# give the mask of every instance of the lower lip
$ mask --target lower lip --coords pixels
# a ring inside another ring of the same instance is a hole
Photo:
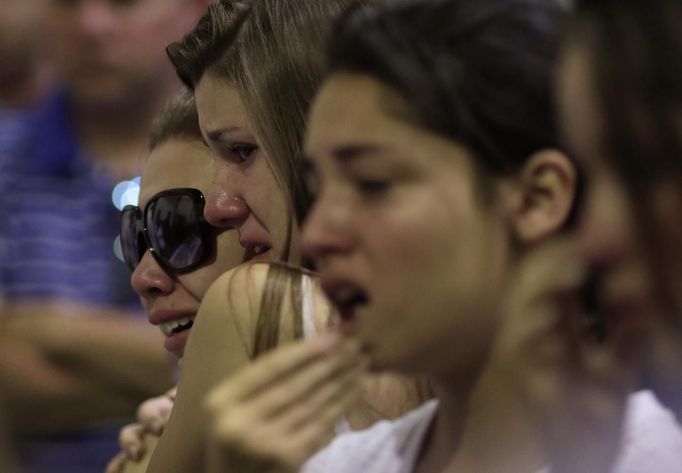
[[[165,349],[180,358],[184,355],[184,349],[188,339],[191,329],[192,328],[171,335],[166,338],[164,343]]]

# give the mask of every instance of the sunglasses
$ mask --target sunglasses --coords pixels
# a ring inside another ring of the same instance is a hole
[[[205,199],[200,190],[191,188],[177,188],[160,192],[153,196],[142,210],[137,206],[129,205],[123,208],[121,226],[121,247],[124,261],[132,271],[138,266],[147,249],[163,269],[170,274],[179,274],[188,272],[204,264],[213,256],[215,248],[215,233],[203,216]]]

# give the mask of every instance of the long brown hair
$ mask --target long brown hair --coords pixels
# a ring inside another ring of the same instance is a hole
[[[578,44],[588,55],[599,107],[605,118],[603,141],[606,151],[606,156],[628,190],[633,208],[640,223],[641,235],[653,265],[664,305],[679,309],[679,288],[666,274],[668,253],[660,241],[666,241],[660,220],[653,212],[652,192],[663,182],[673,183],[682,208],[682,65],[682,33],[679,26],[682,21],[682,3],[677,0],[580,0],[569,33],[569,45]]]

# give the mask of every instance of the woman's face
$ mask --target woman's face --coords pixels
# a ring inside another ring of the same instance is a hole
[[[139,295],[151,323],[160,327],[166,337],[165,346],[168,351],[181,358],[191,327],[191,323],[208,288],[222,273],[242,263],[246,253],[239,244],[237,232],[216,230],[216,257],[203,266],[189,273],[173,276],[166,273],[158,264],[148,250],[133,273],[131,279],[132,286]],[[171,138],[152,151],[144,164],[140,193],[139,205],[142,209],[155,194],[168,189],[186,187],[200,189],[205,195],[211,173],[210,151],[201,140]]]
[[[259,145],[238,90],[235,86],[208,70],[195,88],[195,95],[202,132],[212,151],[212,177],[208,192],[205,216],[210,223],[220,228],[233,228],[238,231],[240,244],[245,248],[248,260],[270,261],[285,260],[296,262],[300,260],[298,248],[298,230],[293,218],[293,214],[284,191],[278,183],[265,152]]]
[[[336,73],[324,84],[312,107],[305,149],[311,164],[309,187],[317,199],[303,229],[304,253],[312,258],[320,274],[322,287],[339,312],[341,330],[345,335],[357,337],[368,354],[372,368],[425,372],[435,376],[468,373],[482,360],[495,324],[494,308],[506,268],[507,254],[507,235],[497,211],[480,203],[470,156],[461,146],[395,118],[385,111],[394,99],[379,81],[367,76]]]
[[[644,375],[660,397],[665,398],[682,419],[682,379],[679,375],[679,367],[682,362],[682,313],[670,314],[671,310],[661,306],[654,295],[653,271],[646,256],[651,252],[638,237],[641,229],[637,221],[631,199],[617,173],[602,140],[605,119],[598,107],[589,57],[582,43],[576,42],[567,48],[562,59],[557,90],[561,113],[561,121],[565,137],[587,174],[586,198],[578,233],[581,248],[587,262],[601,277],[601,296],[607,316],[620,319],[629,317],[645,321],[650,330],[644,355],[645,363]],[[679,219],[682,214],[680,195],[670,198],[671,188],[663,182],[649,195],[653,218],[658,221],[660,241],[653,242],[668,251],[667,278],[682,280],[682,254],[678,240],[682,235],[682,225]]]

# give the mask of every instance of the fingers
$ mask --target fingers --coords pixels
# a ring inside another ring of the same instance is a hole
[[[273,351],[261,357],[252,364],[244,368],[211,392],[207,399],[207,405],[209,409],[219,406],[223,403],[248,397],[256,393],[265,391],[271,385],[277,384],[279,380],[294,372],[299,372],[308,365],[330,353],[336,353],[337,362],[341,362],[346,358],[352,359],[358,356],[358,349],[350,344],[344,345],[340,344],[338,336],[334,334],[326,334],[314,339],[292,344]],[[326,374],[323,368],[318,374],[323,376]],[[326,366],[330,370],[336,369],[332,362],[332,366]],[[339,350],[333,349],[339,345]]]
[[[353,342],[341,342],[336,338],[322,338],[293,344],[274,351],[258,360],[218,386],[209,396],[207,404],[211,416],[215,419],[212,432],[212,458],[220,458],[218,471],[237,467],[241,471],[297,471],[304,461],[332,436],[334,425],[354,397],[362,368],[358,346]]]
[[[304,397],[297,397],[295,402],[288,403],[285,409],[278,409],[268,418],[270,426],[286,435],[295,433],[303,426],[313,423],[324,422],[325,413],[330,411],[334,412],[345,405],[348,398],[353,396],[357,391],[360,372],[360,368],[354,368],[323,384],[314,386],[304,391]],[[272,393],[268,393],[271,399],[275,397]],[[282,391],[288,389],[283,386]]]
[[[138,463],[143,457],[145,453],[144,443],[143,439],[144,433],[142,426],[139,424],[129,424],[121,429],[119,433],[119,445],[123,451],[122,453],[128,456],[128,458]]]
[[[110,460],[105,469],[105,473],[123,473],[124,469],[127,459],[127,454],[124,452],[120,452]]]
[[[160,436],[169,418],[175,401],[165,393],[164,395],[147,400],[140,405],[137,412],[137,420],[144,431],[155,435]]]
[[[119,455],[127,455],[127,459],[136,462],[140,462],[146,453],[144,438],[147,433],[156,436],[160,436],[170,415],[173,405],[173,401],[175,394],[175,387],[167,393],[161,396],[147,400],[139,406],[137,413],[138,422],[124,426],[119,433],[119,445],[123,451],[112,460],[112,468],[119,466],[120,462]]]

